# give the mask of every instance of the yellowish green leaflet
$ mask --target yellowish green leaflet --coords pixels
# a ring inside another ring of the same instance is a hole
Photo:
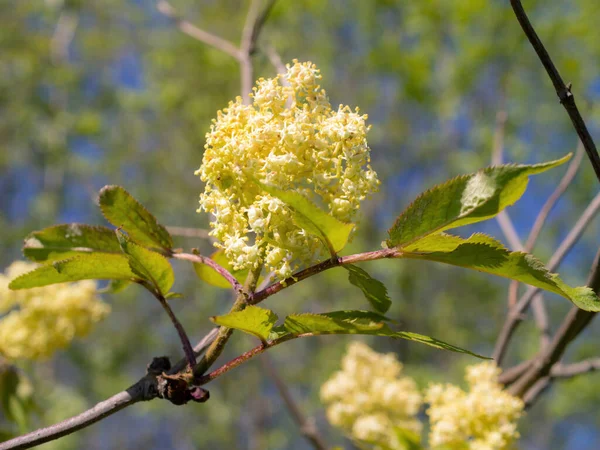
[[[168,250],[173,247],[172,238],[164,226],[160,225],[152,214],[122,187],[113,185],[111,186],[106,186],[100,191],[99,200],[100,207],[105,218],[112,224],[128,233],[131,239],[143,246]]]
[[[550,273],[542,263],[532,255],[521,252],[512,252],[505,248],[501,243],[489,236],[477,233],[465,239],[442,233],[426,237],[407,246],[403,249],[405,258],[429,260],[468,268],[519,281],[563,296],[585,311],[600,311],[600,300],[590,287],[571,287],[564,283],[557,274]]]
[[[469,175],[460,176],[445,183],[436,186],[418,196],[410,206],[401,214],[388,232],[389,238],[386,242],[386,246],[402,248],[428,235],[493,218],[501,211],[516,202],[525,192],[528,182],[529,176],[540,173],[565,163],[571,158],[570,154],[558,160],[532,165],[505,165],[490,167]]]
[[[104,253],[93,253],[89,254],[82,254],[65,260],[55,261],[37,268],[14,279],[9,285],[9,289],[26,289],[60,283],[91,279],[135,280],[140,278],[131,270],[128,259],[124,254],[119,255]]]

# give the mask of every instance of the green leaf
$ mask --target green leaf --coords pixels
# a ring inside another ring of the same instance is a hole
[[[251,305],[242,310],[234,312],[221,316],[210,317],[212,321],[219,325],[240,330],[258,337],[262,342],[266,342],[272,329],[278,318],[277,315],[270,310]]]
[[[198,277],[209,284],[221,288],[230,289],[231,285],[224,277],[211,267],[205,264],[197,263],[193,263],[194,269]],[[249,272],[246,268],[245,270],[234,271],[233,268],[225,254],[224,250],[220,249],[212,254],[209,259],[211,259],[226,269],[235,277],[237,281],[243,284]]]
[[[75,224],[62,224],[31,233],[25,240],[23,251],[25,257],[37,262],[51,261],[68,258],[83,253],[100,252],[121,254],[121,251],[113,230],[105,227],[87,225],[74,223]]]
[[[99,200],[100,207],[106,219],[112,224],[128,233],[131,239],[144,246],[169,250],[173,247],[173,242],[171,237],[165,227],[159,224],[154,216],[122,187],[118,186],[106,186],[100,191]]]
[[[293,218],[296,224],[308,232],[320,238],[333,255],[343,249],[347,243],[350,235],[354,228],[354,224],[342,222],[321,209],[308,199],[298,192],[292,191],[286,191],[270,186],[263,184],[249,175],[251,179],[269,194],[283,201],[293,211]]]
[[[365,297],[376,311],[383,313],[387,312],[391,305],[391,301],[388,296],[386,286],[381,282],[373,278],[364,270],[354,265],[346,265],[342,266],[349,272],[349,282],[361,289]]]
[[[117,293],[122,291],[132,284],[130,280],[111,280],[109,284],[104,288],[99,290],[98,292],[101,293]]]
[[[423,450],[423,447],[421,443],[421,438],[420,433],[415,432],[415,431],[398,427],[394,427],[394,431],[397,439],[400,443],[402,448],[406,450]]]
[[[339,311],[325,314],[296,314],[286,317],[283,326],[274,328],[272,336],[285,337],[284,330],[295,336],[309,334],[316,335],[339,334],[357,334],[382,336],[408,340],[421,343],[435,348],[468,354],[479,358],[488,359],[482,356],[431,337],[410,332],[396,331],[391,330],[385,322],[386,318],[376,313],[367,311]]]
[[[555,274],[550,273],[541,262],[532,255],[521,252],[512,252],[507,249],[498,241],[484,234],[474,234],[467,239],[440,233],[416,242],[404,248],[404,257],[434,261],[469,268],[515,280],[556,293],[568,299],[581,309],[588,311],[600,311],[600,300],[590,287],[578,287],[574,288],[567,285]]]
[[[181,293],[173,292],[169,292],[169,293],[165,295],[165,299],[169,300],[170,299],[177,299],[184,298],[184,295]]]
[[[167,295],[174,283],[175,278],[173,270],[168,260],[163,256],[137,244],[131,240],[121,230],[116,230],[117,237],[123,251],[127,255],[132,272],[141,278],[148,281],[163,297]]]
[[[87,279],[101,279],[134,280],[138,278],[130,269],[128,258],[124,255],[119,255],[104,253],[94,253],[90,254],[83,254],[67,259],[46,264],[16,278],[9,284],[9,288],[14,290],[38,287],[60,283],[77,281]]]
[[[389,248],[406,246],[427,235],[489,219],[497,215],[500,211],[513,204],[523,195],[527,186],[529,176],[546,171],[564,163],[570,159],[571,153],[559,160],[533,165],[503,165],[484,169],[476,173],[457,177],[443,184],[436,186],[420,195],[397,219],[389,232],[389,239],[385,242]]]

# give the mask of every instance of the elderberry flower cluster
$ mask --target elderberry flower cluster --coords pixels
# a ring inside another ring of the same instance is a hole
[[[342,429],[353,439],[360,442],[373,444],[376,448],[396,450],[404,450],[406,445],[397,438],[397,430],[404,430],[419,434],[422,426],[416,416],[422,403],[422,398],[414,380],[408,377],[401,376],[402,365],[393,354],[379,354],[361,342],[355,342],[349,345],[346,355],[342,358],[342,370],[333,374],[331,378],[322,385],[320,393],[321,399],[327,406],[327,417],[331,424]]]
[[[96,282],[87,280],[75,283],[51,285],[45,287],[12,291],[7,287],[11,280],[36,268],[35,264],[17,261],[7,268],[4,274],[0,274],[0,314],[5,314],[0,320],[0,354],[9,359],[38,359],[51,356],[56,350],[66,347],[75,337],[83,337],[90,332],[94,324],[104,318],[110,311],[110,307],[96,295]]]
[[[378,188],[379,180],[369,165],[371,154],[365,137],[369,128],[365,123],[367,116],[344,106],[332,109],[325,91],[319,84],[322,75],[314,64],[294,61],[285,74],[271,79],[259,79],[252,95],[252,104],[245,105],[240,96],[217,115],[207,135],[202,167],[195,172],[207,184],[200,198],[200,209],[214,215],[211,233],[218,241],[217,246],[223,249],[235,270],[258,268],[263,263],[282,279],[289,276],[299,263],[309,262],[325,250],[319,238],[295,223],[290,206],[261,188],[261,183],[281,190],[298,192],[342,222],[351,222],[363,199]]]
[[[524,406],[522,400],[513,396],[502,390],[502,386],[497,381],[500,370],[493,362],[486,362],[467,367],[465,378],[469,387],[468,393],[456,386],[436,384],[429,386],[425,396],[430,406],[427,412],[430,419],[431,428],[429,441],[431,448],[481,450],[507,450],[513,447],[514,442],[519,438],[516,422],[522,414]]]

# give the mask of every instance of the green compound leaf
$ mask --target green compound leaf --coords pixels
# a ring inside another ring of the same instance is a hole
[[[100,252],[120,254],[121,250],[113,230],[106,227],[94,226],[74,223],[58,225],[31,233],[25,240],[23,251],[24,256],[33,261],[42,262],[64,259],[83,253]]]
[[[149,282],[163,297],[167,295],[174,283],[175,278],[173,270],[167,259],[163,256],[157,253],[139,245],[130,240],[122,231],[116,229],[116,234],[121,248],[128,258],[130,267],[133,273],[139,277]]]
[[[229,313],[225,315],[211,317],[212,322],[225,327],[237,329],[246,333],[251,334],[259,338],[262,342],[266,342],[270,334],[272,329],[278,318],[276,314],[270,310],[251,305],[240,311]]]
[[[378,280],[373,278],[364,270],[354,265],[346,265],[342,266],[349,272],[349,282],[361,289],[365,297],[377,312],[384,313],[388,311],[392,303],[387,293],[387,290],[384,284]]]
[[[205,264],[197,263],[193,263],[194,270],[199,278],[207,283],[216,287],[227,289],[231,289],[231,285],[224,277],[211,267]],[[234,271],[225,254],[224,250],[220,249],[212,254],[209,259],[211,259],[226,269],[235,277],[237,281],[243,284],[249,272],[246,268],[245,270]]]
[[[332,255],[342,250],[347,243],[351,233],[354,228],[354,224],[342,222],[321,209],[308,199],[299,193],[294,191],[285,191],[262,183],[250,176],[252,180],[268,193],[284,202],[294,213],[294,220],[297,225],[312,234],[320,238],[327,247]]]
[[[404,252],[404,257],[418,259],[429,260],[468,268],[519,281],[563,296],[585,311],[600,311],[600,300],[590,287],[578,287],[574,288],[567,285],[555,274],[550,273],[542,263],[532,255],[521,252],[512,252],[507,249],[498,241],[486,235],[477,233],[465,239],[443,233],[429,236],[405,247]]]
[[[385,322],[386,318],[376,313],[367,311],[338,311],[324,314],[297,314],[286,317],[284,325],[273,328],[271,338],[276,338],[284,336],[288,333],[295,336],[306,334],[318,335],[335,334],[357,334],[382,336],[408,340],[421,343],[435,348],[472,355],[483,359],[487,358],[431,337],[409,332],[395,331],[391,330]]]
[[[131,271],[128,258],[124,255],[119,255],[104,253],[94,253],[90,254],[82,254],[65,260],[55,261],[37,268],[16,278],[9,284],[9,288],[14,290],[38,287],[60,283],[77,281],[89,279],[135,280],[139,278]]]
[[[430,234],[490,219],[507,207],[515,203],[524,193],[528,183],[528,177],[561,165],[570,159],[571,153],[559,160],[533,165],[503,165],[484,169],[476,173],[457,177],[443,184],[438,185],[423,193],[401,214],[388,232],[390,238],[386,241],[387,247],[403,247]]]
[[[99,200],[100,207],[106,219],[112,224],[128,233],[131,239],[144,246],[168,250],[173,247],[173,242],[171,237],[165,227],[159,224],[154,216],[122,187],[118,186],[106,186],[100,191]]]

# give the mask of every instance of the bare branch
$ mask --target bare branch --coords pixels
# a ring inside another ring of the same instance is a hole
[[[543,44],[535,31],[524,10],[520,0],[510,0],[511,5],[520,24],[527,37],[537,54],[554,86],[556,92],[559,98],[560,102],[566,110],[579,137],[582,142],[597,178],[600,180],[600,157],[597,151],[596,146],[576,105],[570,84],[566,85],[554,64]]]
[[[269,60],[278,73],[282,75],[287,72],[285,65],[282,60],[279,54],[276,50],[273,45],[266,45],[263,49]],[[282,81],[287,82],[287,79]]]
[[[553,379],[558,378],[571,378],[583,374],[600,370],[600,358],[593,358],[586,360],[582,361],[565,365],[560,364],[556,364],[551,370],[550,374]]]
[[[550,337],[548,315],[541,294],[537,294],[534,298],[532,304],[533,313],[536,325],[540,331],[540,347],[543,349],[549,343]],[[503,108],[496,114],[496,122],[492,155],[492,165],[498,165],[502,164],[503,158],[505,127],[507,119],[507,115]],[[517,251],[524,251],[524,247],[518,234],[507,211],[503,210],[495,218],[508,242],[511,249]],[[514,281],[510,283],[508,293],[508,305],[510,309],[516,304],[518,292],[518,282]]]
[[[520,376],[524,374],[534,361],[530,360],[526,360],[508,369],[503,370],[498,379],[499,383],[507,386],[511,384],[517,380]]]
[[[39,429],[0,444],[0,450],[19,449],[30,448],[59,438],[73,433],[89,426],[129,406],[142,401],[152,400],[158,396],[155,374],[149,366],[148,374],[128,389],[117,394],[99,403],[85,412],[48,427]],[[195,347],[194,350],[197,357],[201,356],[217,335],[219,326],[210,331]],[[187,358],[183,358],[166,372],[173,375],[184,369],[188,363]]]
[[[533,298],[540,290],[540,288],[530,287],[520,299],[518,303],[510,310],[497,341],[493,355],[498,365],[501,365],[511,338],[519,324],[523,319],[523,315]],[[562,242],[550,260],[547,266],[549,271],[554,271],[562,261],[569,251],[578,240],[585,229],[600,210],[600,192],[594,198],[577,221],[567,236]]]
[[[242,292],[242,286],[229,271],[220,265],[215,261],[202,255],[197,254],[179,253],[174,253],[172,256],[173,258],[183,260],[187,260],[199,264],[204,264],[210,267],[217,272],[230,283],[233,288],[236,292]]]
[[[35,431],[4,442],[0,444],[0,450],[19,449],[27,449],[59,438],[70,434],[87,427],[143,399],[143,393],[136,384],[126,391],[122,391],[106,400],[99,403],[92,408],[83,413],[48,427],[39,429]]]
[[[530,252],[533,248],[549,214],[552,210],[559,199],[571,183],[580,165],[583,158],[584,150],[583,146],[579,140],[574,157],[570,163],[563,177],[554,191],[547,200],[541,209],[532,227],[526,243],[524,247],[526,251]]]
[[[272,380],[289,412],[302,434],[311,444],[316,450],[326,450],[328,447],[320,435],[312,418],[307,419],[299,408],[287,386],[276,369],[269,355],[265,353],[260,360],[264,369]]]
[[[201,29],[189,22],[179,16],[173,6],[165,0],[159,0],[157,4],[158,11],[167,17],[174,19],[178,27],[182,32],[195,39],[211,46],[233,57],[239,61],[242,56],[240,50],[233,44],[227,40]]]
[[[539,379],[523,396],[523,400],[525,404],[525,409],[529,409],[542,394],[550,387],[551,381],[550,376],[546,376]]]
[[[569,343],[577,337],[581,332],[591,321],[597,313],[584,311],[574,306],[563,321],[548,348],[535,358],[532,365],[525,374],[521,377],[509,388],[509,392],[514,395],[521,396],[525,395],[539,380],[549,375],[554,365],[560,361]],[[589,276],[587,285],[596,293],[600,292],[600,249],[595,258],[592,271]]]
[[[264,9],[260,13],[259,11],[261,0],[252,0],[247,15],[242,35],[240,47],[240,53],[241,89],[241,93],[244,104],[249,104],[249,94],[252,90],[252,86],[254,81],[253,71],[252,56],[255,51],[258,38],[265,23],[276,0],[269,0]]]

